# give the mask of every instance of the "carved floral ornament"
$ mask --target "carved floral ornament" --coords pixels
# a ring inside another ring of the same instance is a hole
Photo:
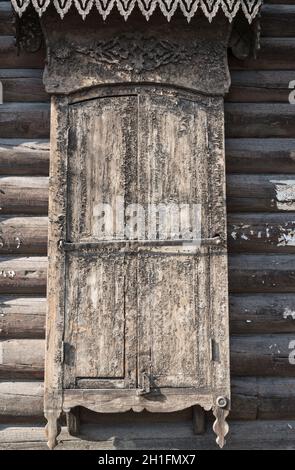
[[[21,16],[23,12],[27,9],[29,5],[33,6],[40,16],[46,11],[50,4],[54,5],[62,19],[72,6],[76,8],[84,20],[95,5],[99,13],[104,19],[108,16],[115,7],[124,18],[126,20],[136,6],[138,7],[147,20],[155,11],[160,9],[169,22],[179,7],[189,22],[200,9],[208,19],[210,23],[219,11],[223,11],[231,22],[240,10],[242,10],[250,24],[258,14],[264,0],[11,0],[15,11]]]

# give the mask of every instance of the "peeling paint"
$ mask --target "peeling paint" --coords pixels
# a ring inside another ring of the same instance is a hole
[[[231,236],[235,241],[237,238],[237,232],[232,232],[231,235]]]
[[[283,313],[283,318],[286,319],[291,319],[295,320],[295,311],[293,311],[289,308],[285,308],[284,312]]]
[[[281,235],[278,240],[279,241],[278,246],[295,246],[295,230],[293,229],[291,229],[287,230],[282,227],[280,227],[281,231],[282,231]]]
[[[15,238],[16,244],[16,249],[19,249],[21,245],[21,241],[19,237],[17,237]]]
[[[241,239],[245,240],[249,240],[249,239],[244,233],[241,235]]]
[[[276,199],[275,203],[278,210],[287,211],[295,211],[295,180],[270,180],[270,183],[273,183],[275,186],[276,195]]]
[[[4,278],[8,277],[10,278],[14,278],[16,274],[15,271],[11,270],[6,271],[4,270],[2,271],[0,271],[0,276],[4,277]]]

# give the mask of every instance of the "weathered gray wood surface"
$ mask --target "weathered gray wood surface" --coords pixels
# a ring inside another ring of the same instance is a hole
[[[267,214],[265,207],[270,207],[270,200],[261,208],[262,212],[256,214],[258,203],[264,190],[259,189],[254,176],[251,196],[243,205],[241,200],[245,185],[240,189],[239,198],[242,211],[229,216],[229,239],[231,252],[256,253],[257,273],[263,273],[263,258],[259,255],[268,253],[277,264],[277,271],[267,269],[259,278],[273,276],[277,280],[276,291],[265,292],[263,281],[259,285],[260,293],[253,293],[248,286],[249,275],[256,274],[251,271],[241,277],[240,282],[248,293],[243,292],[231,295],[230,306],[231,320],[230,324],[235,344],[241,343],[239,351],[249,351],[237,373],[255,376],[232,378],[233,405],[231,431],[228,440],[228,448],[272,449],[294,449],[294,408],[293,365],[285,378],[281,376],[278,367],[273,378],[277,361],[286,361],[288,334],[294,334],[294,293],[282,293],[284,282],[279,270],[285,271],[275,253],[294,253],[292,229],[294,212],[283,209]],[[268,36],[263,45],[258,61],[250,60],[245,63],[234,61],[237,70],[233,72],[233,85],[228,99],[233,102],[245,102],[251,111],[253,102],[288,104],[289,81],[294,79],[294,35],[287,38],[294,24],[294,1],[267,1],[271,5],[263,22],[263,34]],[[2,371],[0,397],[1,423],[1,449],[46,449],[43,429],[17,427],[9,423],[40,421],[42,417],[42,398],[39,394],[39,382],[31,382],[35,375],[28,365],[25,374],[28,385],[23,385],[24,375],[14,372],[18,367],[15,363],[10,370]],[[264,138],[270,129],[259,120],[259,134],[250,139],[235,136],[227,141],[227,173],[247,175],[248,179],[257,174],[289,175],[289,180],[293,180],[295,137],[294,130],[290,129],[290,137]],[[37,102],[45,99],[41,81],[42,54],[23,54],[17,58],[14,50],[11,26],[0,21],[0,68],[0,76],[5,83],[7,100]],[[46,217],[47,206],[36,198],[35,205],[42,208],[42,222],[37,221],[33,204],[28,207],[19,198],[20,210],[15,203],[2,220],[1,227],[5,237],[2,254],[35,256],[46,253]],[[0,338],[38,339],[43,337],[45,301],[36,296],[30,305],[30,297],[17,297],[13,286],[11,294],[1,294]],[[9,124],[10,139],[4,132],[0,145],[0,173],[7,176],[46,176],[48,171],[48,151],[43,152],[38,143],[39,123],[35,133],[32,125],[32,140],[39,146],[26,152],[21,142],[27,147],[28,125],[20,133],[18,125],[13,136],[13,124]],[[182,447],[186,449],[198,444],[205,449],[215,445],[211,435],[195,436],[183,440],[178,437],[185,430],[178,422],[172,434],[164,434],[158,445],[151,433],[143,438],[127,441],[130,423],[124,428],[125,440],[115,440],[117,446],[145,448],[166,445],[168,449]],[[114,441],[102,434],[100,443],[75,440],[63,433],[63,448],[112,448]],[[283,345],[282,354],[274,346],[273,363],[270,352],[266,358],[269,377],[258,377],[264,373],[259,365],[265,351],[275,344]],[[284,108],[277,107],[276,117],[279,134],[285,121]],[[14,233],[22,235],[23,244],[14,252]],[[122,418],[114,416],[115,425],[110,433],[117,435],[120,429],[116,427]],[[150,430],[154,429],[158,417],[152,414]],[[27,288],[26,295],[35,296],[35,286],[32,290]],[[25,81],[22,89],[17,86],[22,75]],[[288,284],[293,291],[292,268]],[[43,270],[42,292],[45,292],[45,274]],[[45,186],[43,188],[42,201],[47,199]],[[30,363],[36,362],[31,348]],[[253,111],[249,115],[255,122],[256,116]],[[234,353],[239,360],[239,354],[235,346]],[[236,239],[230,236],[235,230],[237,234]],[[238,112],[238,127],[242,125]],[[187,425],[191,431],[191,421],[190,417]],[[236,422],[236,419],[254,420]],[[27,123],[23,112],[22,122]],[[38,347],[43,351],[43,343]],[[22,217],[27,214],[25,223]],[[98,428],[93,434],[101,432]]]

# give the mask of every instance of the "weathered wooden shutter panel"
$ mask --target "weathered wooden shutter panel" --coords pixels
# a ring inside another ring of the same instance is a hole
[[[45,80],[48,91],[54,95],[52,101],[49,266],[45,409],[49,446],[55,446],[60,411],[68,413],[69,432],[78,433],[78,420],[74,408],[83,406],[98,412],[148,411],[167,412],[198,406],[213,411],[218,444],[223,447],[228,428],[225,420],[230,409],[230,395],[225,185],[223,96],[229,84],[226,56],[230,27],[228,21],[220,16],[213,28],[201,17],[188,25],[176,19],[178,36],[173,25],[157,20],[148,24],[136,17],[128,24],[118,20],[98,26],[93,17],[82,25],[73,14],[66,23],[70,43],[50,13],[43,21],[49,54]],[[180,229],[163,236],[161,221],[161,204],[184,208],[177,214]],[[152,229],[150,222],[151,206],[157,215]]]

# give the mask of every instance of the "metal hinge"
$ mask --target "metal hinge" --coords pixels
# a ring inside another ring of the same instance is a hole
[[[64,363],[65,359],[65,345],[64,341],[62,341],[61,348],[61,363]]]
[[[219,344],[214,340],[216,339],[211,338],[210,341],[210,361],[218,362],[220,361]]]

